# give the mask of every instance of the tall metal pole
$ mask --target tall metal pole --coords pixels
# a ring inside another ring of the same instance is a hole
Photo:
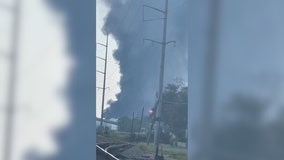
[[[161,110],[162,106],[163,92],[164,72],[165,55],[166,47],[167,30],[167,26],[168,8],[168,0],[166,0],[165,3],[165,9],[164,13],[165,17],[164,18],[163,33],[162,50],[161,62],[160,71],[159,89],[159,93],[158,106],[156,114],[156,117],[158,122],[156,125],[155,131],[154,134],[154,143],[156,147],[156,151],[155,158],[156,160],[158,158],[159,144],[159,132],[160,126]]]
[[[139,128],[137,138],[138,140],[140,135],[142,124],[144,111],[144,107],[143,107],[141,116]]]
[[[161,114],[163,89],[164,69],[165,58],[166,46],[171,43],[177,43],[174,41],[168,41],[167,43],[167,29],[168,9],[168,0],[165,0],[165,9],[163,10],[147,5],[145,5],[143,6],[154,10],[158,12],[163,13],[164,17],[162,18],[144,19],[144,7],[143,10],[143,20],[146,21],[150,21],[159,20],[163,19],[163,38],[162,42],[150,39],[143,39],[145,40],[150,41],[153,43],[161,44],[162,46],[162,52],[160,69],[159,88],[157,106],[157,108],[155,112],[155,119],[152,124],[155,123],[154,140],[154,144],[156,147],[156,152],[155,159],[158,159],[159,141],[159,134],[160,122]]]
[[[15,4],[13,10],[14,18],[12,28],[11,54],[10,59],[9,75],[8,86],[8,91],[7,96],[8,94],[7,109],[7,113],[6,126],[5,133],[3,160],[11,160],[13,139],[14,120],[15,102],[16,90],[17,70],[18,51],[19,35],[20,15],[20,7],[21,3],[20,0],[15,0]]]
[[[132,133],[134,133],[133,129],[134,121],[134,113],[133,111],[132,117],[131,130],[131,140],[133,140],[134,134]]]
[[[105,94],[105,92],[106,86],[105,88],[106,83],[106,79],[107,63],[108,47],[108,35],[107,33],[106,44],[104,46],[106,47],[105,58],[104,60],[105,62],[103,75],[104,75],[103,87],[102,90],[103,88],[102,99],[102,103],[101,114],[101,118],[100,125],[102,128],[103,122],[104,113],[103,115],[104,108]]]

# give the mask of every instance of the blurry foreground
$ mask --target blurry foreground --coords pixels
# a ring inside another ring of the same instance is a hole
[[[230,0],[215,0],[209,1],[203,0],[201,1],[191,1],[189,11],[189,23],[190,27],[189,38],[190,38],[189,47],[189,159],[195,160],[281,160],[284,156],[284,126],[283,116],[284,110],[284,103],[283,99],[284,93],[284,67],[283,63],[284,57],[284,29],[283,12],[284,1],[255,0],[249,1],[242,0],[238,1]]]

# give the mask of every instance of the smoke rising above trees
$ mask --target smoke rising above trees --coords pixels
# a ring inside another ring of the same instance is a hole
[[[118,49],[113,53],[114,57],[118,62],[120,67],[121,77],[119,84],[121,88],[121,92],[117,96],[117,101],[110,101],[110,108],[106,109],[105,116],[108,118],[114,117],[129,116],[136,110],[141,110],[143,106],[147,109],[153,107],[156,93],[158,89],[159,71],[160,73],[161,46],[157,44],[152,44],[148,42],[143,43],[143,38],[150,38],[158,41],[162,41],[162,21],[143,22],[143,4],[151,5],[163,9],[164,7],[164,0],[154,1],[128,0],[107,0],[106,5],[111,9],[105,20],[105,24],[103,30],[104,33],[112,34],[118,44]],[[165,66],[165,76],[164,83],[170,83],[176,77],[180,77],[187,82],[187,75],[188,57],[186,49],[187,41],[186,32],[187,28],[186,21],[186,7],[183,0],[176,4],[176,1],[170,1],[169,6],[168,29],[167,34],[168,40],[175,40],[177,43],[176,47],[171,46],[167,46]],[[162,16],[150,10],[145,9],[144,12],[145,17],[152,18],[157,18]]]

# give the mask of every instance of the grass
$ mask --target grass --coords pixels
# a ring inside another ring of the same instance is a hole
[[[153,146],[149,146],[144,143],[138,143],[137,146],[144,151],[152,153],[155,153],[155,147]]]
[[[162,145],[164,149],[163,152],[163,156],[164,154],[165,159],[170,160],[187,160],[188,158],[187,154],[187,150],[185,149],[178,149],[174,147],[172,147],[168,145]],[[153,153],[154,155],[155,151],[155,147],[153,146],[148,145],[144,143],[138,143],[137,146],[141,149],[147,152]]]
[[[185,153],[179,153],[171,152],[167,151],[164,155],[169,158],[176,160],[188,160],[187,154]]]
[[[99,134],[102,135],[105,137],[106,137],[118,140],[125,141],[129,141],[129,134],[128,133],[120,132],[112,133],[112,132],[108,134]]]

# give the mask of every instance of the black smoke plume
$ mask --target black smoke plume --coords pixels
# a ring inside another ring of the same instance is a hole
[[[106,4],[110,9],[110,11],[105,20],[106,20],[105,24],[103,28],[104,33],[108,33],[113,35],[118,44],[118,48],[114,54],[114,58],[119,62],[120,70],[122,75],[120,83],[121,91],[117,96],[117,101],[109,102],[111,107],[107,109],[105,116],[109,118],[114,117],[129,116],[134,112],[136,113],[144,107],[149,109],[153,106],[158,88],[161,57],[161,45],[157,44],[151,44],[151,42],[143,41],[144,38],[150,38],[157,41],[162,41],[163,25],[163,21],[161,20],[147,22],[143,22],[143,4],[153,6],[162,10],[165,8],[165,0],[152,1],[130,0],[107,0]],[[187,84],[187,77],[188,55],[187,48],[187,23],[186,4],[187,0],[183,0],[177,1],[173,0],[169,0],[169,5],[167,37],[167,41],[176,40],[176,48],[171,44],[167,46],[165,66],[165,75],[164,84],[171,82],[177,77],[182,78]],[[145,8],[144,13],[144,19],[158,18],[162,18],[163,14]]]

